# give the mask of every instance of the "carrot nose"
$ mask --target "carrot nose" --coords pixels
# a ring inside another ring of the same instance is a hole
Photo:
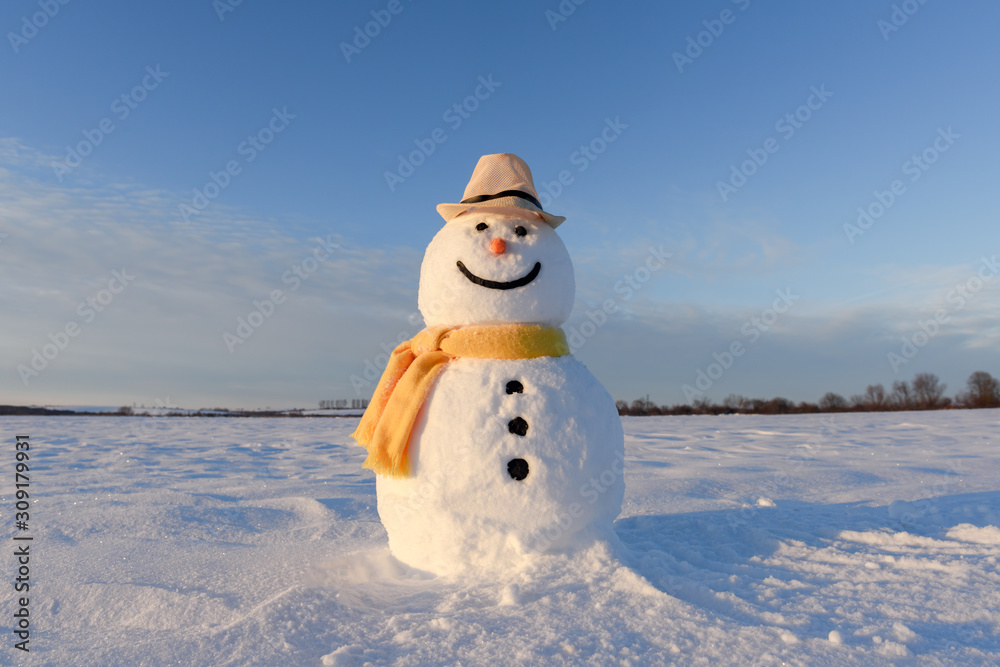
[[[494,238],[490,245],[490,250],[495,254],[503,254],[506,249],[506,242],[501,238]]]

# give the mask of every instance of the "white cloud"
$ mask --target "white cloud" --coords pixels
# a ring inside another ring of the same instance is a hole
[[[29,174],[46,160],[10,141],[0,159],[29,167],[11,171],[0,185],[0,233],[8,234],[0,246],[0,278],[7,287],[0,299],[6,322],[0,348],[4,369],[0,389],[3,403],[51,403],[73,396],[102,396],[118,402],[130,397],[149,403],[158,395],[189,405],[222,397],[255,403],[270,392],[272,406],[285,398],[292,405],[346,395],[354,357],[377,344],[380,335],[413,310],[419,253],[411,249],[373,249],[355,246],[337,236],[335,223],[326,231],[326,239],[341,246],[309,274],[317,239],[296,239],[282,232],[278,225],[215,205],[187,225],[176,216],[177,198],[169,193],[120,184],[91,187],[57,187]],[[230,331],[276,288],[286,297],[268,320],[231,354],[223,341],[223,332]],[[40,350],[71,321],[82,330],[25,388],[16,367],[29,366],[33,349]],[[78,305],[106,290],[115,270],[136,276],[90,323],[78,312]],[[297,390],[295,376],[312,375]],[[291,273],[297,265],[307,279]]]
[[[166,397],[183,406],[307,406],[321,399],[355,397],[351,377],[361,377],[398,338],[417,332],[416,285],[423,248],[368,248],[339,237],[335,220],[321,234],[341,246],[294,290],[288,272],[311,257],[318,240],[297,238],[283,231],[279,222],[263,220],[215,203],[186,225],[176,213],[183,196],[135,185],[108,182],[62,187],[54,185],[47,159],[12,139],[0,144],[0,274],[4,335],[0,341],[0,403],[151,404]],[[646,239],[632,234],[617,244],[571,248],[578,275],[578,305],[568,326],[579,327],[592,309],[610,298],[619,308],[578,353],[618,399],[648,394],[661,401],[682,402],[681,386],[735,340],[743,340],[740,327],[772,304],[776,289],[792,287],[802,298],[770,327],[708,395],[718,401],[732,391],[754,396],[784,395],[795,400],[815,400],[826,390],[857,394],[869,383],[907,378],[923,369],[938,373],[955,389],[971,371],[981,369],[1000,374],[1000,276],[990,281],[958,310],[948,301],[949,291],[977,274],[978,258],[963,266],[879,267],[863,276],[866,293],[842,300],[809,298],[808,288],[819,279],[809,261],[819,250],[799,247],[770,224],[721,220],[705,224],[699,234],[677,225]],[[949,308],[950,320],[898,379],[884,359],[901,338],[941,307]],[[286,298],[253,334],[231,354],[222,338],[277,288]],[[72,321],[82,330],[25,388],[17,370]],[[83,322],[77,306],[107,288],[115,270],[136,276],[91,323]],[[633,275],[651,257],[650,246],[673,256],[627,299],[614,286],[626,275]],[[365,398],[374,384],[358,388]]]
[[[26,145],[17,138],[7,137],[0,137],[0,164],[16,167],[45,168],[50,168],[52,162],[59,158],[44,154]],[[8,173],[0,174],[6,177]]]

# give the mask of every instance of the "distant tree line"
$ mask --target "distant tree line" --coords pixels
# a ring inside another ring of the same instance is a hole
[[[366,409],[369,403],[368,399],[361,399],[355,398],[350,400],[346,399],[323,400],[319,401],[319,407],[321,410],[340,409],[344,409],[348,408],[355,409]]]
[[[911,382],[895,381],[890,392],[880,384],[868,385],[864,394],[855,394],[848,399],[829,391],[817,403],[801,402],[797,403],[785,398],[753,399],[731,393],[720,405],[705,398],[697,399],[693,403],[670,406],[653,404],[648,398],[628,402],[620,400],[615,403],[620,415],[679,415],[702,414],[779,414],[837,412],[862,412],[877,411],[991,408],[1000,407],[1000,382],[985,371],[976,371],[967,379],[966,390],[951,398],[945,395],[946,386],[933,373],[919,373]]]

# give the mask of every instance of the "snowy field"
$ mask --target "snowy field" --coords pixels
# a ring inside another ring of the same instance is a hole
[[[967,411],[781,416],[625,418],[627,461],[625,506],[615,528],[621,543],[570,557],[536,557],[516,571],[480,580],[432,579],[392,561],[375,507],[373,474],[360,468],[365,452],[348,437],[358,420],[59,417],[1,418],[4,515],[11,535],[14,435],[30,435],[32,461],[31,654],[12,649],[13,548],[4,548],[4,628],[0,664],[75,665],[137,665],[718,664],[761,665],[1000,664],[1000,410]]]

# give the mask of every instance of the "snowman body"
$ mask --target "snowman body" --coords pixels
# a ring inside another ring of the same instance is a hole
[[[377,477],[378,511],[388,534],[391,553],[411,566],[439,574],[501,569],[532,553],[568,552],[596,539],[612,538],[612,522],[620,512],[624,489],[624,435],[613,400],[596,378],[572,355],[515,359],[459,358],[449,361],[427,394],[409,440],[410,476],[403,478]],[[557,327],[567,320],[576,294],[569,254],[551,226],[532,216],[487,209],[464,213],[441,229],[428,247],[421,269],[419,305],[427,326],[463,327],[526,324]]]
[[[623,493],[623,432],[613,401],[593,375],[572,356],[519,360],[459,359],[451,363],[436,381],[411,439],[412,476],[407,478],[377,478],[378,510],[389,536],[390,551],[399,559],[415,567],[440,574],[470,568],[497,569],[525,554],[564,551],[606,534],[620,510]]]

